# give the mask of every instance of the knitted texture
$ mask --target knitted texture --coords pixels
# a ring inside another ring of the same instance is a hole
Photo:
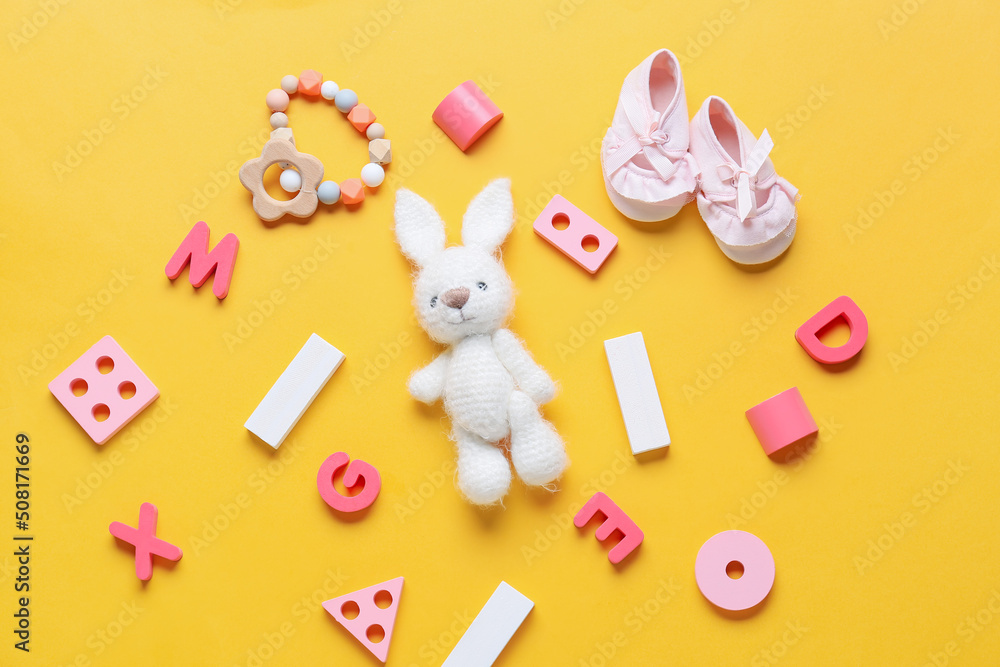
[[[429,404],[441,399],[452,422],[452,435],[457,451],[457,485],[462,494],[475,505],[489,505],[499,502],[507,493],[511,479],[510,465],[497,444],[509,435],[511,456],[515,471],[525,484],[537,486],[549,484],[559,478],[569,463],[561,437],[539,412],[539,406],[554,398],[556,386],[546,372],[534,361],[520,340],[505,327],[514,307],[514,287],[497,255],[515,220],[509,179],[497,179],[473,199],[463,219],[462,234],[463,246],[445,247],[444,223],[430,204],[409,190],[397,190],[395,210],[395,234],[403,252],[417,268],[414,283],[414,305],[420,324],[433,339],[449,348],[409,378],[408,388],[413,398]]]

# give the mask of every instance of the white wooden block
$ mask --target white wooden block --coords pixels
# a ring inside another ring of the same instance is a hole
[[[641,331],[605,341],[605,349],[631,449],[634,455],[669,446],[670,438]]]
[[[533,602],[505,582],[502,581],[444,662],[442,667],[488,667],[492,665],[534,606]]]
[[[343,361],[346,356],[315,333],[310,337],[268,392],[246,422],[245,427],[266,443],[277,449]]]

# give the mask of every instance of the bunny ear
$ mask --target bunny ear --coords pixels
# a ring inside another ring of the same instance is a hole
[[[403,253],[415,264],[422,267],[435,255],[444,249],[446,240],[443,222],[433,206],[418,195],[407,189],[400,189],[396,191],[395,214],[395,234]]]
[[[513,227],[514,221],[513,201],[509,179],[498,179],[489,183],[471,202],[463,218],[462,237],[464,246],[476,247],[491,253],[499,248]]]

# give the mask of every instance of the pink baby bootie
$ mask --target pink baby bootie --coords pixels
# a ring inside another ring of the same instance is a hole
[[[700,169],[700,190],[697,195],[698,210],[723,252],[733,261],[748,265],[765,263],[781,255],[789,246],[795,234],[797,189],[777,174],[768,155],[774,144],[766,130],[758,140],[737,117],[728,103],[716,96],[710,96],[690,122],[690,150]]]
[[[631,219],[648,222],[665,220],[675,215],[682,206],[694,198],[697,184],[697,167],[688,152],[689,134],[687,105],[678,60],[670,50],[661,49],[649,56],[625,78],[611,126],[602,141],[601,158],[602,170],[609,197],[618,210]]]

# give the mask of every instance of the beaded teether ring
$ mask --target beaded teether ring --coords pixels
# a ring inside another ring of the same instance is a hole
[[[386,176],[382,165],[391,163],[391,142],[385,138],[385,128],[375,121],[377,116],[364,104],[359,104],[357,94],[347,88],[342,90],[332,81],[323,81],[321,74],[313,70],[304,70],[299,78],[289,74],[281,79],[281,88],[269,91],[265,101],[272,114],[269,120],[273,130],[259,157],[246,161],[239,171],[239,180],[253,196],[253,209],[263,221],[274,221],[286,214],[304,218],[312,215],[320,203],[333,204],[342,199],[345,204],[359,204],[365,199],[365,186],[372,189],[380,186]],[[285,112],[289,103],[289,95],[298,92],[311,96],[320,96],[333,102],[355,128],[369,139],[369,162],[361,169],[360,178],[348,179],[339,184],[329,180],[323,181],[324,167],[316,157],[298,151]],[[293,199],[285,201],[273,199],[266,191],[263,184],[264,172],[276,162],[284,169],[279,182],[285,191],[298,193]]]

